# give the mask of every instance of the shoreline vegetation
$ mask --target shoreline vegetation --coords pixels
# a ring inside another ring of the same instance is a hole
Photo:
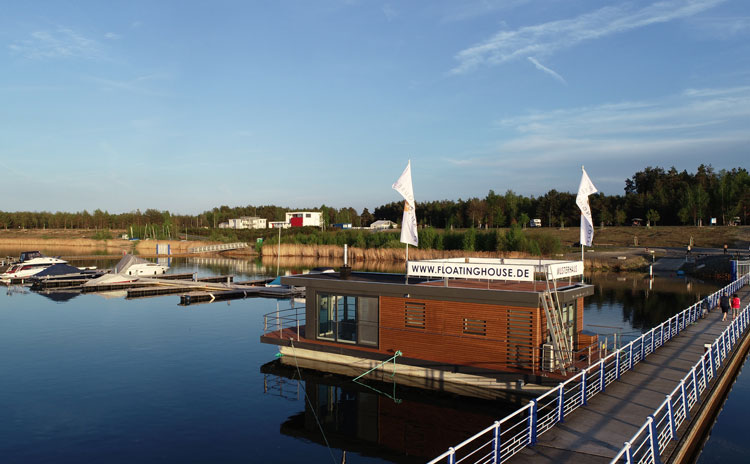
[[[339,267],[343,261],[343,244],[349,245],[349,263],[355,269],[392,271],[405,261],[405,247],[398,240],[398,231],[341,230],[325,231],[318,229],[283,229],[279,248],[277,230],[242,231],[242,237],[231,237],[248,243],[248,248],[222,252],[225,256],[242,258],[261,257],[264,264],[275,264],[280,250],[281,260],[308,267],[323,266]],[[492,229],[439,230],[431,228],[420,228],[420,248],[409,247],[409,258],[416,260],[457,257],[554,258],[580,259],[580,247],[573,247],[579,236],[579,228],[512,228]],[[726,242],[730,249],[746,250],[750,241],[750,226],[727,227],[662,226],[658,227],[614,227],[596,228],[594,248],[586,248],[585,261],[587,269],[622,271],[648,269],[652,249],[658,259],[666,254],[660,247],[684,248],[692,241],[693,247],[722,248]],[[0,231],[0,248],[15,250],[48,249],[71,256],[134,253],[143,256],[156,256],[156,244],[169,244],[173,255],[187,254],[189,248],[225,242],[229,240],[216,240],[215,230],[205,230],[206,237],[191,236],[197,240],[130,240],[119,238],[125,231],[94,229],[18,229]],[[262,245],[254,240],[265,235]]]

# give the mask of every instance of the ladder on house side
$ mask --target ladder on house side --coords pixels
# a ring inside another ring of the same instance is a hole
[[[554,290],[550,285],[550,279],[549,270],[545,274],[547,287],[543,293],[541,298],[543,307],[547,318],[548,326],[552,341],[554,350],[554,361],[553,366],[556,364],[563,374],[566,368],[572,364],[572,351],[571,342],[567,335],[567,324],[560,309],[559,298],[556,282],[553,278]]]

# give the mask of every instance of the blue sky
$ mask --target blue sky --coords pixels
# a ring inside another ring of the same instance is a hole
[[[0,210],[69,211],[103,209],[115,213],[152,207],[177,213],[197,213],[218,205],[274,204],[299,208],[326,205],[372,208],[402,198],[391,187],[411,158],[416,201],[484,197],[490,189],[539,196],[551,189],[576,192],[582,164],[601,192],[623,194],[624,180],[647,166],[675,167],[693,172],[701,162],[718,169],[748,166],[750,139],[750,2],[743,0],[608,1],[604,0],[364,1],[351,0],[281,1],[55,1],[5,3],[0,27]]]

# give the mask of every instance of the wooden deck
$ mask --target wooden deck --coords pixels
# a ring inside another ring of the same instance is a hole
[[[706,318],[686,329],[635,366],[632,370],[624,373],[619,381],[613,383],[588,401],[588,406],[577,409],[570,417],[541,436],[534,447],[524,449],[508,461],[517,463],[609,463],[623,446],[624,442],[631,439],[645,421],[674,389],[704,353],[704,344],[712,344],[731,321],[721,322],[721,310],[713,309]],[[738,294],[744,303],[750,298],[750,288],[744,287]],[[678,435],[684,434],[686,426],[678,430]],[[668,462],[668,457],[662,455],[662,462]],[[722,365],[723,370],[729,363]]]

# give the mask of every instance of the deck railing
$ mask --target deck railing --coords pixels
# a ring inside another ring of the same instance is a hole
[[[700,400],[701,395],[709,389],[709,382],[716,377],[718,370],[729,355],[733,347],[742,340],[742,336],[750,322],[750,305],[749,303],[708,348],[704,354],[658,408],[649,416],[644,424],[624,446],[610,463],[661,463],[660,456],[671,440],[677,440],[676,430],[690,417],[690,411]]]
[[[723,292],[733,293],[750,281],[750,275],[746,275],[663,322],[629,343],[536,399],[531,400],[528,404],[433,459],[428,464],[443,462],[450,464],[467,463],[502,463],[526,447],[536,444],[538,436],[550,429],[576,409],[587,404],[589,399],[600,392],[647,356],[701,317],[705,303],[708,308],[714,308]],[[704,378],[705,370],[695,373],[705,385],[716,373],[715,369],[731,349],[730,340],[739,340],[740,326],[736,319],[707,352],[714,354],[709,359],[711,374]],[[666,433],[663,427],[664,415],[658,413],[643,426],[649,429],[647,436],[649,440],[653,438],[666,443],[672,435],[671,428]],[[682,396],[690,406],[697,401],[693,386],[683,383],[678,388],[684,388],[692,397]],[[644,446],[657,449],[653,444],[643,445],[638,439],[643,431],[643,427],[630,443],[631,452],[637,441],[639,453]],[[743,311],[742,331],[748,326],[748,308]],[[681,405],[677,410],[677,415],[686,415]],[[671,425],[677,424],[672,413]],[[634,458],[626,462],[641,462]],[[670,406],[673,413],[676,408]],[[623,455],[624,450],[615,461]],[[671,405],[672,401],[664,401]]]
[[[304,330],[305,322],[305,306],[301,305],[275,311],[264,315],[264,335],[278,333],[279,338],[284,338],[283,331],[288,328],[299,342],[300,338],[301,330]]]

